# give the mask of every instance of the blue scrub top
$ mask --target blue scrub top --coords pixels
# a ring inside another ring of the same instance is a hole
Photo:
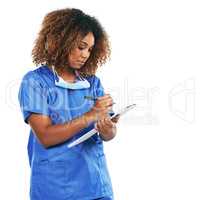
[[[102,139],[97,134],[80,144],[71,148],[67,148],[67,144],[73,141],[94,127],[94,124],[90,124],[88,127],[80,131],[72,137],[61,144],[56,145],[45,149],[36,137],[31,129],[28,144],[28,153],[31,170],[30,195],[31,200],[42,200],[46,199],[51,200],[90,200],[113,195],[112,186],[106,163],[106,159],[104,153]],[[84,98],[84,96],[89,96],[98,97],[104,95],[104,91],[100,81],[96,76],[88,76],[87,79],[90,83],[90,88],[74,90],[62,88],[55,86],[55,77],[51,69],[47,65],[43,65],[38,68],[25,74],[22,80],[18,96],[21,109],[25,123],[28,123],[27,120],[31,113],[36,113],[49,116],[52,120],[52,124],[62,124],[80,116],[91,109],[94,103],[91,101]]]

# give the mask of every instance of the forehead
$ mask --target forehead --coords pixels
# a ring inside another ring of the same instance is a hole
[[[89,32],[86,36],[81,39],[81,43],[85,43],[84,44],[89,46],[93,46],[95,42],[95,39],[93,33]]]

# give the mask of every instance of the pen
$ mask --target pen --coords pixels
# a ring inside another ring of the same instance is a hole
[[[84,96],[85,99],[90,100],[96,101],[98,98],[97,98],[90,96]],[[114,101],[112,105],[116,104],[115,103]]]
[[[98,98],[97,98],[90,96],[84,96],[85,99],[96,101]]]

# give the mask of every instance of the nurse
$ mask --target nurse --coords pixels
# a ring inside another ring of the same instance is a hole
[[[103,141],[108,141],[114,138],[116,134],[116,124],[119,118],[110,119],[112,109],[113,101],[109,94],[105,94],[100,79],[95,75],[97,68],[106,62],[110,54],[110,49],[108,39],[106,33],[97,19],[88,15],[77,9],[71,9],[67,8],[50,12],[45,16],[41,25],[41,29],[35,42],[32,52],[33,62],[38,66],[36,69],[25,74],[21,83],[18,96],[21,109],[25,123],[30,124],[30,133],[28,145],[28,149],[29,161],[31,169],[30,188],[30,200],[92,200],[96,199],[109,200],[113,200],[113,193],[112,186],[106,163],[103,147]],[[82,143],[71,148],[67,148],[67,145],[95,127],[98,133]]]

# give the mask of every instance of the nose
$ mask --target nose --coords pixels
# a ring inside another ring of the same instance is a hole
[[[90,53],[86,50],[84,51],[82,51],[81,56],[83,59],[87,59],[89,57]]]

